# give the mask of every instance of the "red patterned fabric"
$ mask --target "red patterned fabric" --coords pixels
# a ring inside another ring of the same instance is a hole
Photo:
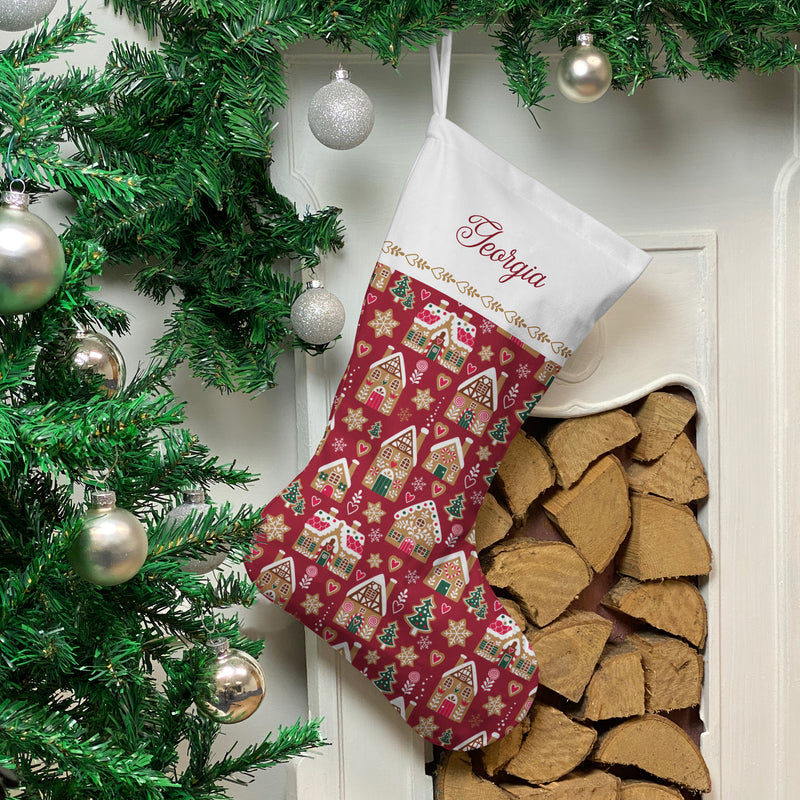
[[[528,713],[538,685],[538,666],[526,638],[484,580],[477,558],[472,529],[477,512],[508,444],[559,368],[470,308],[415,279],[379,264],[374,273],[361,312],[351,361],[337,391],[329,424],[312,462],[262,512],[263,521],[246,569],[260,591],[335,648],[376,687],[420,735],[444,748],[465,750],[484,746],[509,732]]]

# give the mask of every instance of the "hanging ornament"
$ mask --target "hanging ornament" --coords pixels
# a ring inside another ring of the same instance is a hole
[[[361,88],[350,82],[349,71],[341,67],[331,72],[331,81],[317,91],[311,100],[308,111],[308,120],[311,131],[318,141],[330,148],[338,150],[350,149],[360,144],[369,136],[374,124],[374,109],[369,97]]]
[[[148,552],[148,539],[144,526],[131,512],[116,506],[116,494],[112,491],[93,491],[90,498],[91,506],[84,516],[82,529],[71,546],[69,553],[70,564],[78,575],[85,580],[99,586],[113,586],[124,582],[134,577],[145,562]]]
[[[593,45],[593,35],[589,33],[582,33],[577,36],[577,44],[564,52],[557,68],[557,84],[563,95],[574,102],[583,103],[593,102],[601,97],[609,88],[612,78],[612,70],[610,61],[606,53]]]
[[[0,30],[9,31],[20,31],[32,27],[45,18],[54,8],[56,0],[0,0]]]
[[[39,217],[28,210],[30,195],[22,191],[9,190],[0,193],[0,315],[12,315],[24,313],[37,309],[51,299],[61,285],[65,271],[65,261],[63,249],[56,233]]]
[[[208,645],[216,655],[202,679],[210,685],[211,695],[210,700],[199,700],[195,703],[201,712],[214,721],[225,724],[235,723],[246,719],[256,711],[264,697],[265,677],[261,667],[255,659],[244,651],[231,647],[227,639],[221,637],[209,640]]]
[[[345,321],[345,311],[341,302],[336,296],[325,289],[319,280],[311,280],[306,283],[306,289],[292,304],[290,315],[292,327],[300,339],[312,345],[325,345],[337,337],[342,331]]]
[[[205,502],[205,491],[201,488],[192,488],[182,491],[182,503],[174,508],[166,516],[164,520],[176,526],[192,515],[199,520],[203,518],[211,508],[210,504]],[[183,566],[185,571],[200,575],[208,573],[220,565],[225,559],[228,553],[227,548],[222,548],[219,552],[205,557],[188,559]]]
[[[74,396],[82,386],[89,385],[108,398],[113,397],[123,388],[126,376],[126,367],[121,352],[110,338],[98,332],[86,329],[70,330],[51,346],[41,351],[37,359],[35,375],[41,389],[46,384],[53,396],[68,398]]]

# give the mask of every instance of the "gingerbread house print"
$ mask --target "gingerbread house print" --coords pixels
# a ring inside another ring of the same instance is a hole
[[[365,536],[357,530],[360,523],[354,521],[352,527],[336,517],[338,510],[332,507],[329,513],[320,509],[307,519],[301,532],[294,544],[293,549],[341,578],[348,578],[361,557],[364,548]]]
[[[378,262],[375,267],[370,282],[370,286],[379,291],[384,291],[387,287],[392,270],[388,266]]]
[[[428,700],[427,707],[454,722],[459,722],[463,720],[474,698],[477,686],[477,675],[474,661],[467,661],[462,653],[456,666],[445,672]]]
[[[337,652],[343,657],[345,658],[348,663],[352,663],[362,645],[360,642],[355,642],[351,644],[347,642],[341,642],[332,646],[332,649]]]
[[[295,588],[295,572],[293,559],[289,557],[281,550],[278,554],[278,559],[264,568],[260,573],[255,582],[256,587],[268,600],[284,609]]]
[[[384,575],[380,574],[363,581],[352,588],[342,602],[334,618],[334,624],[338,625],[352,634],[366,641],[371,641],[387,609],[387,601],[396,583],[393,578],[387,586]]]
[[[476,560],[476,554],[473,550],[468,559],[463,551],[459,550],[435,560],[430,571],[424,580],[425,584],[440,594],[454,602],[459,601],[466,586],[469,582],[469,573]]]
[[[391,501],[396,501],[413,467],[416,466],[418,449],[428,432],[428,428],[422,428],[418,436],[415,426],[410,426],[383,442],[363,480],[363,485],[379,495]]]
[[[406,702],[405,698],[402,696],[398,696],[391,700],[390,699],[390,704],[394,707],[404,720],[407,720],[414,709],[416,705],[415,701]]]
[[[423,464],[423,468],[432,473],[435,477],[440,479],[452,486],[455,482],[464,466],[464,456],[473,442],[472,438],[466,438],[463,443],[456,437],[436,444],[432,446],[428,455]]]
[[[404,360],[401,353],[395,352],[393,347],[389,346],[384,356],[371,365],[356,394],[356,399],[363,403],[368,407],[387,415],[391,414],[406,383],[406,378]]]
[[[500,737],[495,731],[490,738],[485,731],[481,731],[460,743],[453,748],[454,750],[463,751],[477,750],[484,747],[494,740]]]
[[[472,350],[475,343],[476,327],[470,321],[472,314],[464,311],[463,318],[448,310],[449,301],[443,300],[438,304],[429,301],[415,317],[403,341],[407,347],[457,374]]]
[[[441,527],[435,502],[429,499],[402,509],[395,514],[393,523],[388,532],[385,540],[407,554],[423,563],[427,561],[434,544],[441,541]]]
[[[459,386],[445,413],[446,418],[457,423],[461,427],[479,436],[483,434],[497,406],[499,393],[507,377],[506,373],[502,372],[499,381],[495,369],[491,367],[470,378]]]
[[[555,361],[545,361],[540,367],[535,376],[535,379],[546,386],[550,384],[560,370],[560,366]]]
[[[515,621],[509,616],[501,613],[488,627],[476,648],[475,653],[520,677],[524,679],[530,679],[536,671],[537,661],[528,641]]]
[[[360,461],[353,459],[349,465],[345,457],[320,467],[310,486],[337,503],[342,500],[346,492],[350,487],[352,475]]]

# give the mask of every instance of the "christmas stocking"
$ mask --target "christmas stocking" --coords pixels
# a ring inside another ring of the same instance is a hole
[[[528,713],[538,684],[537,662],[527,640],[485,581],[478,562],[472,528],[477,511],[508,444],[565,361],[598,319],[644,269],[649,257],[493,153],[444,117],[451,39],[444,39],[442,63],[432,51],[435,109],[425,143],[407,183],[365,297],[349,365],[339,387],[324,438],[310,464],[266,508],[246,570],[261,592],[334,647],[375,686],[421,736],[440,746],[456,750],[481,747],[504,735]]]

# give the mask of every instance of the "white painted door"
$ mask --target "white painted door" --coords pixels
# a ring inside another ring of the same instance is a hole
[[[470,133],[563,196],[655,255],[649,271],[594,332],[540,408],[543,414],[579,414],[624,401],[662,384],[679,381],[694,390],[700,405],[699,444],[709,470],[714,493],[701,515],[715,554],[713,575],[703,588],[710,610],[703,748],[712,773],[713,798],[796,797],[800,779],[792,753],[797,744],[797,687],[790,674],[800,649],[796,617],[788,612],[796,605],[797,546],[792,534],[800,515],[789,488],[800,478],[800,462],[791,404],[800,389],[800,360],[793,322],[798,298],[798,196],[794,78],[787,73],[763,79],[745,75],[734,84],[710,83],[698,77],[684,83],[652,83],[631,97],[612,92],[594,105],[575,105],[556,95],[548,112],[537,112],[541,130],[503,86],[503,77],[485,34],[469,32],[455,37],[448,116]],[[298,460],[303,463],[322,433],[332,393],[347,363],[362,297],[404,181],[423,138],[431,108],[427,53],[408,54],[397,73],[358,53],[343,58],[353,81],[370,93],[377,119],[371,138],[353,151],[331,151],[314,140],[306,124],[307,103],[341,57],[311,42],[288,53],[291,104],[282,117],[274,169],[276,182],[300,207],[342,206],[347,246],[323,263],[322,278],[347,306],[348,320],[341,343],[322,358],[296,360],[299,424]],[[423,775],[423,747],[379,693],[310,634],[306,640],[310,714],[324,714],[333,747],[294,766],[288,796],[316,800],[404,800],[431,796],[430,780]]]

